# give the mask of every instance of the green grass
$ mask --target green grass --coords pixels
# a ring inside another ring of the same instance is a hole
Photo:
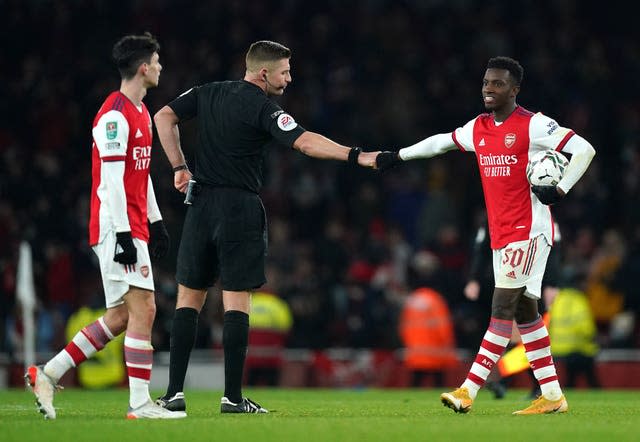
[[[381,441],[509,441],[582,441],[640,441],[640,391],[595,391],[579,390],[566,392],[570,408],[569,413],[561,415],[512,416],[511,412],[527,405],[524,390],[511,390],[503,400],[494,400],[490,393],[482,391],[468,415],[458,415],[439,404],[439,390],[328,390],[246,389],[245,393],[273,411],[265,415],[220,415],[219,410],[220,392],[186,391],[189,418],[176,421],[128,421],[124,418],[128,396],[127,390],[91,391],[70,389],[57,394],[58,419],[46,422],[36,411],[31,393],[23,390],[0,390],[0,439],[4,442],[21,441],[64,441],[73,442],[96,441],[124,442],[165,441],[275,442],[288,441],[304,442]]]

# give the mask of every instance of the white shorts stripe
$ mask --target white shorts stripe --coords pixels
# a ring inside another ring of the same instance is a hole
[[[531,270],[532,265],[535,260],[537,249],[537,237],[529,241],[529,247],[527,251],[527,257],[524,264],[523,271],[523,275],[529,275]]]

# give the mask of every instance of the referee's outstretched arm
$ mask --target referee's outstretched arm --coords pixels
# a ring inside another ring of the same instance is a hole
[[[375,159],[380,152],[361,152],[359,148],[352,148],[341,145],[320,134],[309,131],[306,131],[294,141],[293,147],[305,155],[320,159],[333,159],[343,161],[352,161],[364,167],[375,167]]]

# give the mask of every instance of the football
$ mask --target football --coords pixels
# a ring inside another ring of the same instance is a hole
[[[557,151],[551,150],[539,152],[532,156],[527,165],[526,172],[527,179],[531,185],[550,186],[556,186],[561,179],[568,164],[567,158]]]

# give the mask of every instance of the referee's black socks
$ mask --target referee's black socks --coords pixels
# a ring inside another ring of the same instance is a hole
[[[170,398],[179,392],[183,392],[185,378],[191,352],[195,342],[199,314],[197,310],[185,307],[176,309],[172,324],[170,344],[170,361],[169,384],[165,398]]]
[[[225,389],[224,396],[230,401],[234,403],[238,403],[242,401],[242,391],[241,387],[243,375],[244,364],[248,346],[249,320],[249,315],[240,311],[231,310],[224,313],[223,338],[225,373]]]

